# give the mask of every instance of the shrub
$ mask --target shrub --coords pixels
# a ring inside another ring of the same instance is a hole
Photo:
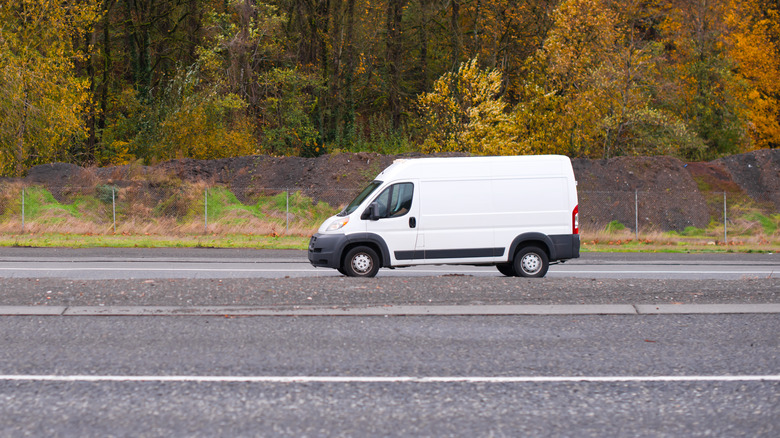
[[[616,220],[612,221],[606,225],[605,230],[606,232],[611,233],[618,232],[626,229],[625,225]]]

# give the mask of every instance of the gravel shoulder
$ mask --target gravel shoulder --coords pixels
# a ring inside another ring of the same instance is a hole
[[[343,277],[266,279],[110,280],[75,281],[52,278],[30,279],[0,279],[0,305],[11,306],[223,306],[313,306],[445,305],[562,304],[737,304],[780,303],[780,282],[775,279],[716,280],[689,280],[547,279],[493,278],[461,276],[355,279]]]
[[[67,280],[59,278],[0,278],[0,306],[324,306],[447,305],[674,304],[745,304],[780,303],[780,281],[774,278],[749,278],[737,280],[662,280],[555,278],[533,279],[460,275],[423,277],[380,277],[369,279],[338,277],[258,278],[233,279],[111,280]],[[293,250],[239,250],[217,249],[184,250],[180,249],[120,249],[114,248],[72,249],[0,248],[0,260],[14,260],[32,263],[47,258],[105,261],[111,259],[132,260],[205,260],[215,263],[244,260],[260,263],[268,261],[296,264],[306,260],[306,252]],[[652,263],[659,264],[725,264],[780,265],[780,254],[696,254],[583,253],[582,257],[569,263],[616,265]]]

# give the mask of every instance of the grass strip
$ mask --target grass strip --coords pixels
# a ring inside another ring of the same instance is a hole
[[[220,235],[186,236],[128,235],[90,235],[58,234],[0,235],[0,247],[56,247],[79,248],[111,247],[118,248],[237,248],[260,249],[307,249],[309,237],[305,236]]]
[[[102,247],[127,248],[236,248],[259,249],[293,249],[304,250],[308,248],[309,236],[299,235],[282,235],[276,236],[237,234],[233,235],[194,235],[180,236],[107,234],[103,235],[65,234],[55,233],[33,234],[20,235],[0,234],[0,247],[45,247],[89,248]],[[592,252],[697,253],[771,253],[780,252],[780,247],[776,245],[751,242],[738,242],[727,245],[696,242],[674,241],[669,240],[656,242],[644,241],[606,241],[597,243],[585,240],[581,246],[581,252]]]

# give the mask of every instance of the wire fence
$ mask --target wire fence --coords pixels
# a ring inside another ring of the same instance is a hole
[[[356,195],[361,189],[284,188],[260,188],[248,186],[224,186],[199,183],[173,185],[145,182],[132,184],[105,184],[88,187],[59,187],[13,183],[0,184],[0,233],[143,234],[175,235],[186,234],[206,234],[309,235],[328,217],[336,213]],[[780,192],[769,192],[759,196],[749,196],[741,192],[657,191],[579,191],[580,226],[584,233],[614,233],[633,234],[637,240],[641,234],[651,232],[675,232],[682,236],[704,233],[728,243],[730,234],[778,236]]]
[[[582,191],[578,192],[581,228],[586,232],[592,232],[632,234],[638,240],[642,234],[664,232],[683,237],[709,237],[721,243],[730,241],[729,236],[761,236],[765,238],[777,238],[780,225],[780,192],[767,192],[754,197],[740,192],[700,191],[634,191]]]

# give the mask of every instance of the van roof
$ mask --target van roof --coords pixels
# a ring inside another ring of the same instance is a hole
[[[397,159],[377,176],[377,180],[420,179],[451,179],[474,178],[491,178],[557,175],[574,177],[570,159],[566,156],[560,155],[526,155],[524,156],[489,156],[467,157],[434,157]]]

